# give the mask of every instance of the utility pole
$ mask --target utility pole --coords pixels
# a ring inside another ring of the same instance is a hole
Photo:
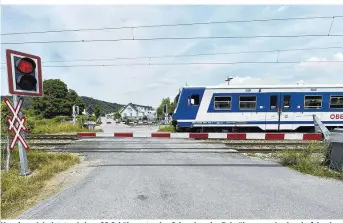
[[[230,81],[234,78],[230,76],[226,78],[228,79],[224,80],[228,82],[228,85],[230,85]]]

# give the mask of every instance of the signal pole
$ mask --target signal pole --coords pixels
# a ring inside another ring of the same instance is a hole
[[[18,144],[19,156],[20,160],[20,164],[21,168],[20,175],[25,176],[29,175],[30,173],[29,169],[28,168],[27,156],[26,151],[23,147],[22,143],[19,140]],[[13,102],[15,107],[17,107],[18,103],[18,97],[17,95],[13,95]],[[19,115],[19,119],[23,118],[22,117],[22,113],[20,110],[18,117]],[[20,124],[16,123],[17,127]],[[25,136],[22,137],[25,139]]]
[[[77,106],[73,105],[72,109],[73,117],[73,125],[77,124],[76,123],[77,116],[79,113],[79,106]]]
[[[27,129],[25,126],[25,118],[20,110],[23,100],[18,98],[18,95],[32,97],[32,96],[41,97],[43,94],[43,87],[41,63],[41,58],[38,56],[12,50],[6,48],[6,56],[8,80],[8,88],[9,92],[13,97],[13,106],[7,98],[4,99],[12,114],[12,119],[7,119],[10,124],[8,131],[14,130],[15,134],[16,133],[9,147],[10,150],[13,150],[16,143],[18,142],[18,146],[21,169],[20,171],[20,175],[25,176],[31,174],[28,168],[28,164],[26,150],[30,149],[25,139],[25,133],[20,132]]]

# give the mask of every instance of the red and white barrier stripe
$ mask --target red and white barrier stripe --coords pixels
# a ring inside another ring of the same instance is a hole
[[[180,133],[158,132],[151,133],[147,132],[117,132],[112,134],[104,133],[79,132],[76,136],[83,137],[123,137],[146,138],[174,138],[207,139],[222,139],[245,140],[259,140],[257,139],[264,140],[322,140],[322,135],[318,133]]]

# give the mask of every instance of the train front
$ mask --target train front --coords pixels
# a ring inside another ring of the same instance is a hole
[[[179,92],[174,99],[174,105],[176,105],[172,115],[172,124],[177,132],[178,129],[177,128],[177,117],[178,119],[177,111],[179,100],[181,92],[180,90]]]

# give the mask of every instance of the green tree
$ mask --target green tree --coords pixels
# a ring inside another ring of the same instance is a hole
[[[94,111],[96,118],[99,118],[101,114],[100,104],[99,106],[99,104],[95,104]]]
[[[117,112],[114,114],[115,118],[116,119],[120,119],[121,118],[121,114],[118,112]]]
[[[84,110],[85,106],[85,105],[83,101],[78,95],[75,90],[69,89],[67,97],[67,99],[69,103],[69,107],[72,107],[74,105],[79,106],[80,113]]]
[[[4,103],[6,102],[1,101],[1,134],[7,134],[8,132],[7,128],[8,124],[7,126],[7,121],[6,117],[11,115],[11,114],[6,104]]]
[[[168,96],[167,98],[163,98],[158,108],[157,109],[157,116],[160,117],[164,117],[163,108],[164,105],[167,104],[167,110],[169,111],[167,111],[169,115],[172,115],[174,111],[175,107],[175,103],[170,101],[170,99]]]
[[[62,81],[58,79],[50,79],[44,81],[43,84],[44,93],[42,97],[32,98],[31,103],[33,108],[41,114],[45,118],[51,118],[57,116],[70,116],[72,113],[72,105],[79,105],[81,112],[84,108],[84,104],[81,98],[77,94],[74,90],[68,89],[67,85]]]

